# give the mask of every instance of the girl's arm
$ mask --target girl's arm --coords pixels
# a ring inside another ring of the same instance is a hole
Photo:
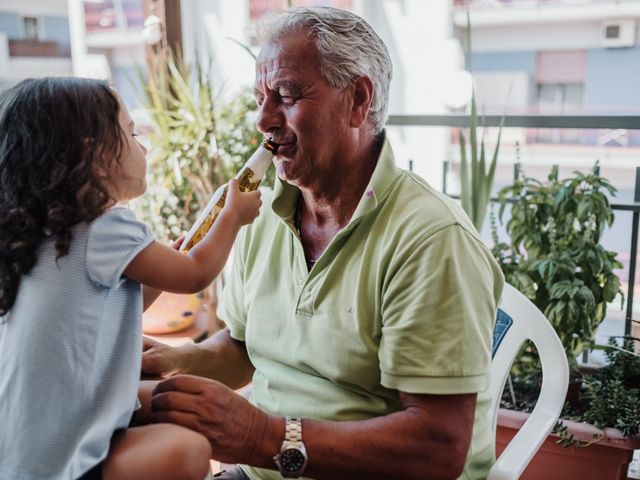
[[[163,291],[163,290],[151,287],[148,285],[143,285],[143,311],[146,311],[155,301],[158,297]],[[183,243],[185,236],[181,235],[177,240],[172,243],[171,248],[179,252],[180,245]]]
[[[251,222],[257,217],[261,203],[259,191],[243,193],[239,191],[237,182],[234,178],[229,184],[226,203],[207,235],[186,254],[181,253],[157,242],[153,242],[139,253],[129,264],[124,272],[126,276],[151,288],[178,293],[194,293],[203,289],[211,283],[224,267],[240,227]]]
[[[147,285],[143,285],[143,312],[147,310],[155,301],[163,291],[163,290],[151,287]]]

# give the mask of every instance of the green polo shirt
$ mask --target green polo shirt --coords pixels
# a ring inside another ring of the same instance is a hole
[[[220,317],[226,322],[233,338],[244,342],[255,370],[250,401],[271,414],[340,421],[366,419],[402,410],[398,392],[429,394],[458,394],[479,392],[472,443],[462,478],[484,479],[494,460],[494,441],[487,413],[491,402],[488,391],[493,324],[504,280],[500,269],[460,206],[415,175],[397,168],[389,142],[385,140],[375,171],[348,225],[335,236],[311,271],[307,270],[303,248],[292,219],[301,193],[294,187],[278,180],[272,197],[255,223],[244,229],[237,240],[231,276],[221,299]],[[281,479],[276,471],[244,467],[252,479]]]

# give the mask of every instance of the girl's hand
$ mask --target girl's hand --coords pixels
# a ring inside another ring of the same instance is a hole
[[[179,251],[180,246],[181,246],[184,241],[185,237],[185,234],[181,234],[178,239],[174,241],[171,245],[171,248]]]
[[[239,189],[237,179],[231,179],[229,182],[224,210],[227,210],[227,213],[233,213],[237,219],[239,225],[244,225],[252,223],[258,215],[261,204],[262,206],[261,196],[261,192],[258,190],[250,192],[241,192]]]

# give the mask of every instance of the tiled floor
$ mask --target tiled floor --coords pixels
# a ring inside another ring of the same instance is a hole
[[[629,468],[628,479],[640,479],[640,450],[635,450],[633,460],[631,463]]]

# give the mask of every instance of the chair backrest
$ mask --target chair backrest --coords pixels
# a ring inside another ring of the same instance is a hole
[[[490,411],[493,431],[496,431],[497,415],[503,390],[512,364],[523,343],[528,339],[534,343],[539,354],[542,366],[542,386],[536,406],[524,424],[499,457],[489,473],[488,480],[513,480],[519,477],[553,428],[560,415],[565,400],[569,379],[568,363],[564,349],[555,331],[547,319],[534,304],[513,286],[505,284],[502,301],[499,307],[494,335],[493,359],[491,369],[491,385],[492,405]]]

